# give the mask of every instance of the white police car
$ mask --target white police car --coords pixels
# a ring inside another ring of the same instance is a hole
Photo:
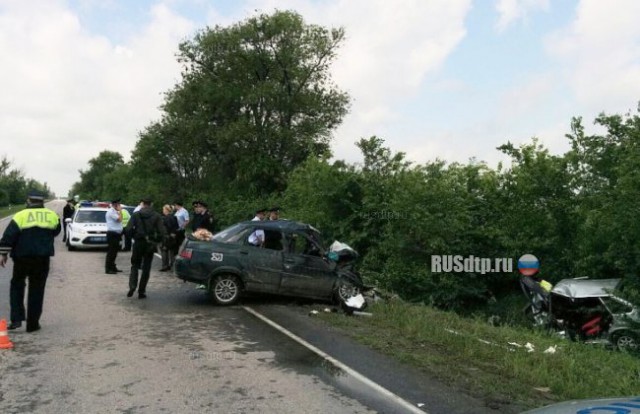
[[[106,219],[107,207],[81,207],[77,209],[72,218],[66,219],[65,225],[67,226],[67,238],[66,245],[69,251],[77,249],[92,248],[107,248],[107,228]]]

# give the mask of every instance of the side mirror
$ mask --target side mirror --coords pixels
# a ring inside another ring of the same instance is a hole
[[[71,223],[72,219],[71,218],[67,218],[63,221],[65,221],[65,223]]]

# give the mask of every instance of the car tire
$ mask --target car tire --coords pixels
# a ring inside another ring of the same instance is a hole
[[[242,287],[239,278],[234,275],[227,274],[217,276],[213,279],[210,285],[210,292],[212,299],[216,304],[226,306],[236,304],[240,298]]]
[[[68,251],[72,251],[76,250],[76,248],[70,244],[69,239],[67,239],[66,244]]]
[[[614,345],[614,346],[620,350],[625,350],[634,351],[638,349],[639,339],[637,334],[631,331],[626,330],[616,332],[611,335],[611,341]]]
[[[339,279],[334,290],[334,300],[339,304],[343,303],[350,298],[359,294],[361,290],[351,282],[347,280],[343,279]]]

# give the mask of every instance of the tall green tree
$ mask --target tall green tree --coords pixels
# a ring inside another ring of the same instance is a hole
[[[119,188],[112,187],[113,182],[109,177],[118,169],[125,165],[122,155],[117,152],[104,150],[96,157],[89,160],[89,168],[86,170],[79,170],[80,181],[75,183],[72,188],[72,194],[79,194],[81,198],[93,200],[114,197],[121,197],[121,194],[114,194],[114,190],[118,192]]]
[[[289,172],[308,158],[328,155],[331,133],[341,122],[347,111],[349,99],[331,80],[329,68],[344,37],[344,31],[306,24],[299,14],[289,11],[277,11],[270,15],[262,14],[231,26],[208,28],[180,45],[179,59],[184,65],[182,81],[166,95],[163,120],[144,131],[135,152],[134,163],[142,164],[150,153],[144,147],[157,149],[155,159],[164,165],[194,193],[203,192],[228,194],[230,190],[256,196],[284,190]]]
[[[585,274],[602,275],[608,277],[622,277],[625,283],[632,290],[631,294],[640,299],[640,200],[640,106],[635,114],[613,115],[600,114],[594,122],[605,129],[605,134],[586,135],[581,118],[575,118],[572,123],[572,132],[568,136],[573,149],[567,154],[572,170],[577,203],[579,207],[580,227],[577,234],[578,250],[575,259],[578,270]]]

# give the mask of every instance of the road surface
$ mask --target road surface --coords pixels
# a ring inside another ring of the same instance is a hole
[[[67,251],[59,235],[47,285],[41,332],[27,333],[22,329],[8,332],[15,349],[0,351],[0,413],[361,413],[384,412],[475,413],[494,412],[472,398],[462,395],[343,338],[320,323],[281,302],[266,299],[246,302],[240,307],[213,307],[205,293],[191,284],[184,284],[169,272],[161,274],[159,259],[154,260],[146,299],[127,298],[130,253],[119,252],[116,264],[124,273],[113,275],[104,274],[104,251]],[[361,378],[320,356],[276,329],[255,314],[266,317],[351,367]],[[11,260],[0,272],[0,318],[9,319],[8,291],[12,268]],[[60,212],[64,202],[53,202],[49,206]],[[0,222],[0,231],[4,231],[7,220]]]

